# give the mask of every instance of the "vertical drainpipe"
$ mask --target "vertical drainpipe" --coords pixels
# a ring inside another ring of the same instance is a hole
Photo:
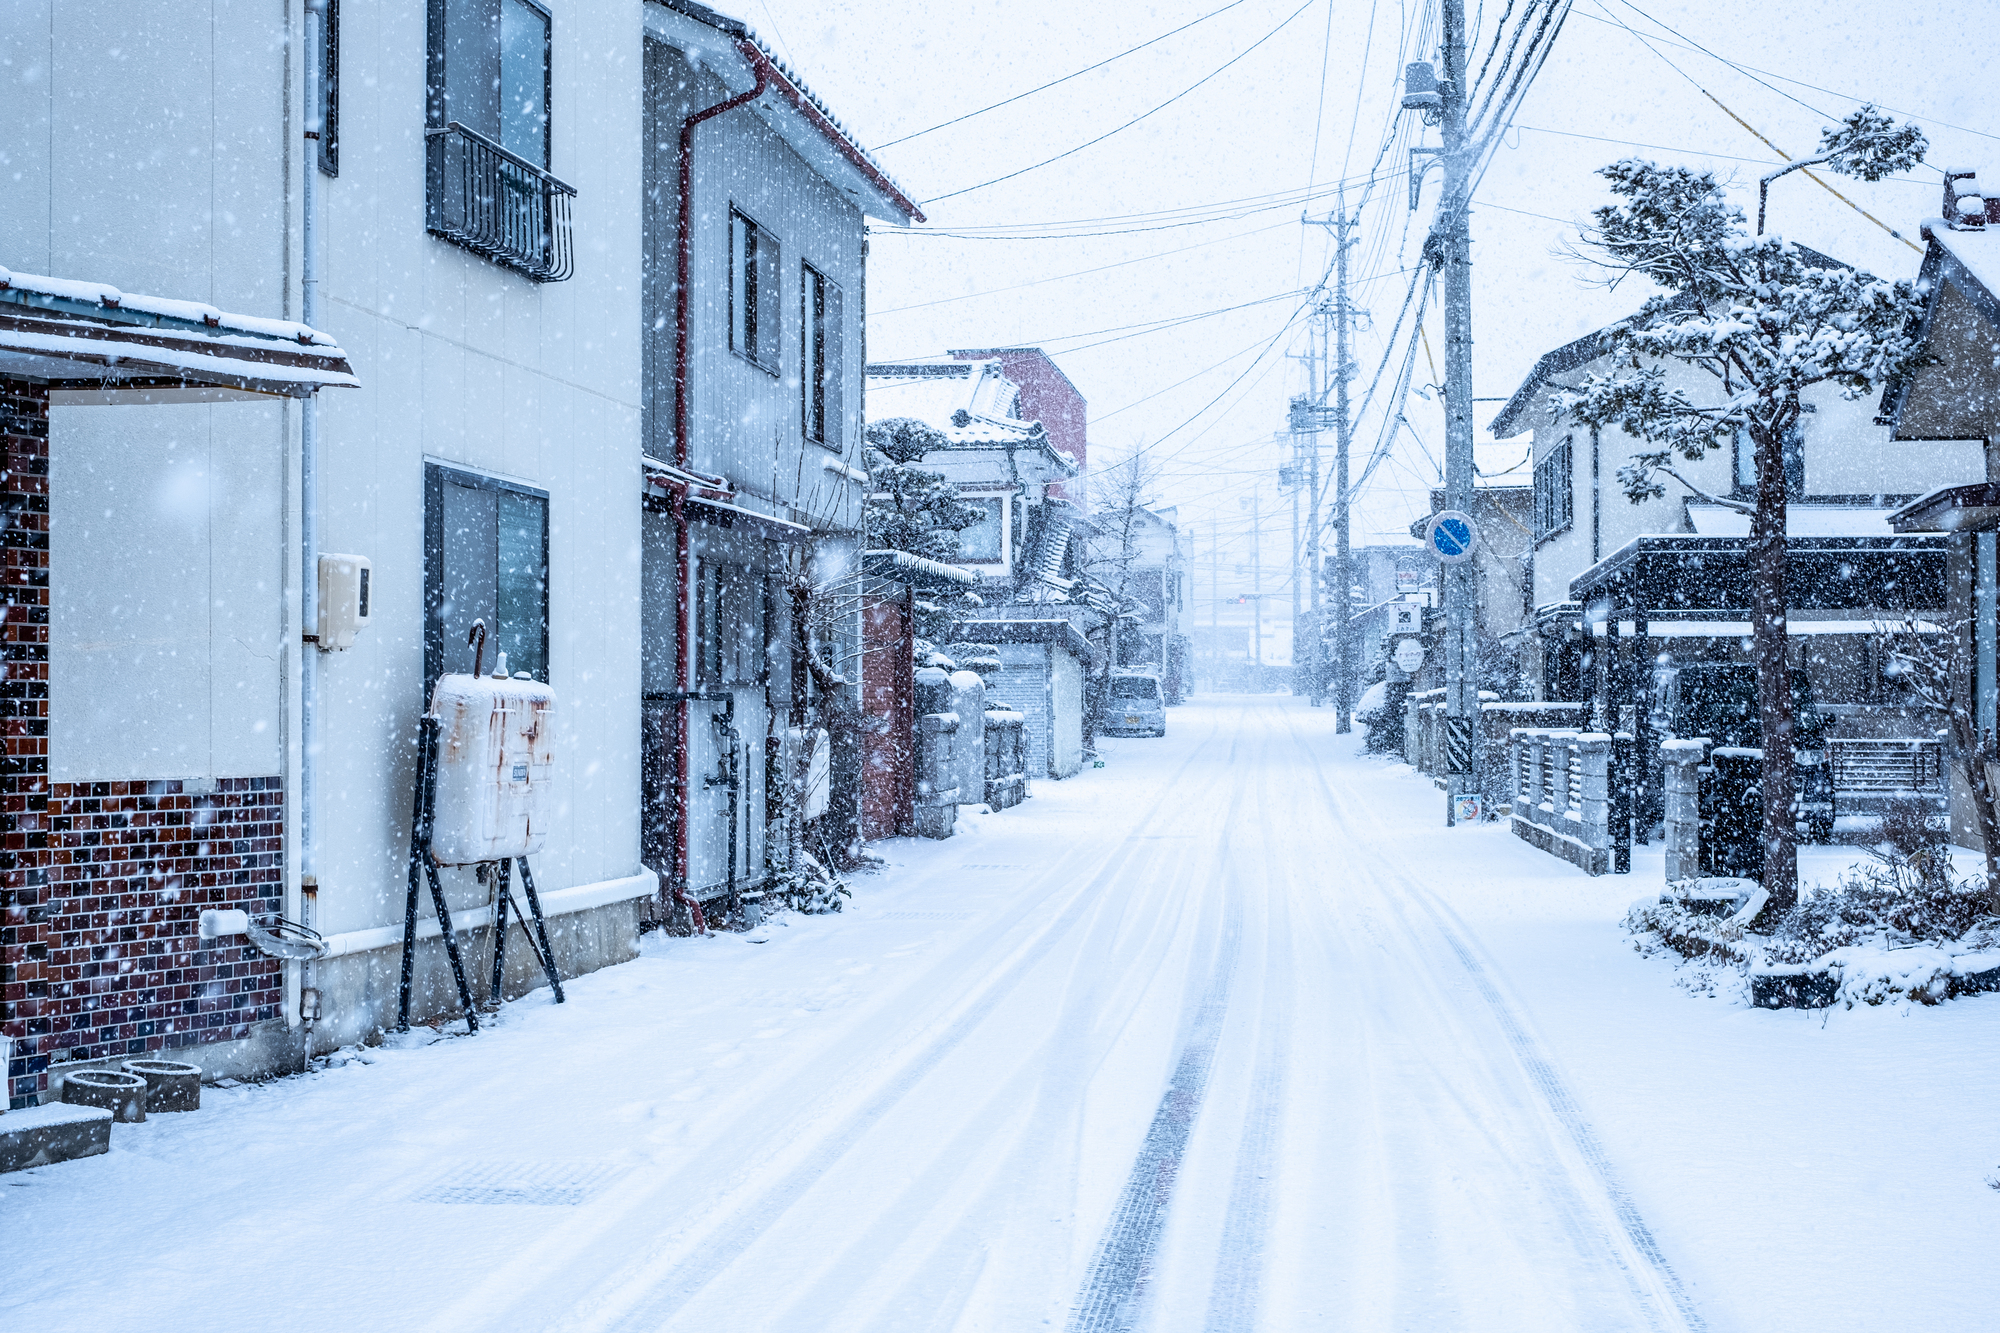
[[[1592,428],[1590,433],[1591,453],[1590,491],[1591,499],[1591,562],[1594,566],[1601,558],[1601,492],[1600,469],[1600,436],[1597,428]]]
[[[1054,649],[1052,644],[1044,643],[1045,661],[1044,679],[1045,683],[1045,697],[1046,777],[1059,778],[1056,744],[1056,697],[1054,677]]]
[[[317,742],[316,690],[318,681],[317,592],[318,427],[316,394],[307,395],[301,405],[300,522],[301,575],[300,732],[298,809],[301,922],[314,929],[317,898],[315,843],[315,778]],[[320,134],[319,35],[326,18],[327,0],[304,0],[304,139],[302,195],[301,322],[312,328],[318,324],[317,221]],[[315,965],[303,964],[298,1018],[306,1029],[309,1056],[310,1034],[318,1009]]]
[[[692,113],[682,121],[678,144],[678,172],[674,368],[674,463],[684,472],[690,467],[688,391],[689,383],[691,298],[690,289],[693,212],[691,199],[693,132],[700,123],[754,100],[768,88],[768,65],[752,58],[756,81],[749,91]],[[690,691],[692,687],[691,544],[683,489],[671,493],[676,535],[675,603],[677,616],[674,738],[678,808],[675,826],[674,871],[682,895],[689,891],[689,832],[692,780],[690,745]]]

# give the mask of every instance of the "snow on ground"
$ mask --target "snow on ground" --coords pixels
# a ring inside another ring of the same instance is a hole
[[[407,1040],[309,1075],[206,1093],[203,1112],[116,1128],[109,1156],[0,1177],[0,1326],[89,1320],[94,1328],[888,1330],[1371,1328],[1821,1330],[1981,1325],[2000,1299],[1989,1243],[1997,1219],[2000,997],[1827,1013],[1764,1012],[1676,987],[1670,963],[1636,954],[1616,924],[1631,900],[1660,886],[1657,849],[1628,877],[1589,878],[1492,826],[1443,830],[1441,794],[1404,767],[1360,755],[1327,714],[1280,697],[1209,697],[1171,712],[1168,738],[1109,742],[1106,763],[939,843],[894,842],[839,917],[784,917],[746,935],[648,940],[638,961],[576,980],[566,1006],[526,996],[478,1036]],[[1853,852],[1824,850],[1806,872],[1829,878]]]

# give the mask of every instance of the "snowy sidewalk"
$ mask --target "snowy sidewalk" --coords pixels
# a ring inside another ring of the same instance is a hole
[[[848,913],[777,920],[746,936],[647,940],[640,960],[574,981],[565,1006],[526,996],[478,1036],[381,1049],[313,1075],[206,1093],[203,1112],[116,1128],[110,1155],[0,1178],[0,1324],[88,1320],[99,1328],[880,1330],[1074,1328],[1876,1329],[1935,1323],[1977,1328],[2000,1301],[1994,1234],[2000,997],[1827,1015],[1753,1011],[1676,988],[1668,964],[1635,954],[1616,925],[1627,903],[1659,885],[1657,856],[1628,877],[1589,878],[1492,826],[1446,831],[1430,784],[1332,734],[1332,716],[1286,699],[1216,697],[1171,712],[1167,739],[1112,741],[1107,763],[940,843],[888,843],[889,871],[859,878]]]

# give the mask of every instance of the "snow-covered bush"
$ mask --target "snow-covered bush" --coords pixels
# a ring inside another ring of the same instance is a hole
[[[799,912],[810,914],[841,911],[851,894],[844,881],[811,853],[800,849],[797,862],[793,867],[779,871],[773,878],[771,891],[783,905]]]
[[[1897,945],[1960,945],[1960,951],[1987,947],[2000,924],[1982,879],[1954,879],[1948,846],[1932,833],[1911,837],[1906,824],[1899,830],[1904,846],[1885,841],[1831,887],[1814,887],[1775,922],[1766,956],[1776,963],[1806,963],[1883,936]],[[1896,828],[1894,817],[1885,826]]]

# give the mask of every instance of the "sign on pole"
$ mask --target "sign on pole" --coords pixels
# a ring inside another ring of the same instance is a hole
[[[1421,641],[1413,637],[1404,637],[1398,641],[1393,654],[1394,665],[1405,674],[1414,675],[1424,663],[1425,652]]]
[[[1448,776],[1472,773],[1473,745],[1473,719],[1464,717],[1448,717],[1444,719],[1445,729],[1446,767]]]
[[[1471,517],[1461,511],[1445,510],[1434,515],[1425,529],[1425,544],[1442,563],[1457,564],[1470,559],[1478,539],[1478,531]]]

